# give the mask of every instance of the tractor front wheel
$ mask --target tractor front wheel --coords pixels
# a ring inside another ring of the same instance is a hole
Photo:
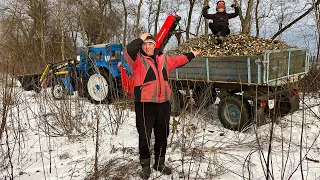
[[[66,95],[66,89],[64,85],[60,79],[59,79],[55,81],[52,87],[52,95],[55,100],[59,100],[63,99]]]

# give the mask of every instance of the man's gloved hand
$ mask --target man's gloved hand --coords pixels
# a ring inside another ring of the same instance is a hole
[[[236,4],[232,4],[231,6],[232,8],[236,8],[238,6]]]
[[[207,6],[204,7],[204,9],[209,9],[211,7],[207,5]]]

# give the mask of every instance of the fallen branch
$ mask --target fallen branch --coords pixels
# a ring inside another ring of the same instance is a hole
[[[320,161],[318,160],[313,159],[306,157],[306,160],[311,161],[316,163],[320,163]]]

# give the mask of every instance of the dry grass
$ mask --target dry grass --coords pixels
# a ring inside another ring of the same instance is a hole
[[[99,166],[98,175],[99,179],[118,180],[132,179],[133,178],[138,176],[139,163],[132,160],[133,159],[125,158],[114,158],[105,162],[103,165]],[[85,180],[90,180],[94,179],[94,175],[95,174],[91,173],[85,177]]]

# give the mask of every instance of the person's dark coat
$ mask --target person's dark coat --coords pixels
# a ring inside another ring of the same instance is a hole
[[[226,13],[225,11],[223,12],[218,12],[214,14],[208,14],[208,8],[204,8],[202,12],[202,14],[204,18],[212,20],[212,22],[210,23],[219,24],[229,25],[228,19],[229,21],[229,19],[237,17],[239,14],[239,8],[237,7],[235,7],[235,12],[233,13]]]

